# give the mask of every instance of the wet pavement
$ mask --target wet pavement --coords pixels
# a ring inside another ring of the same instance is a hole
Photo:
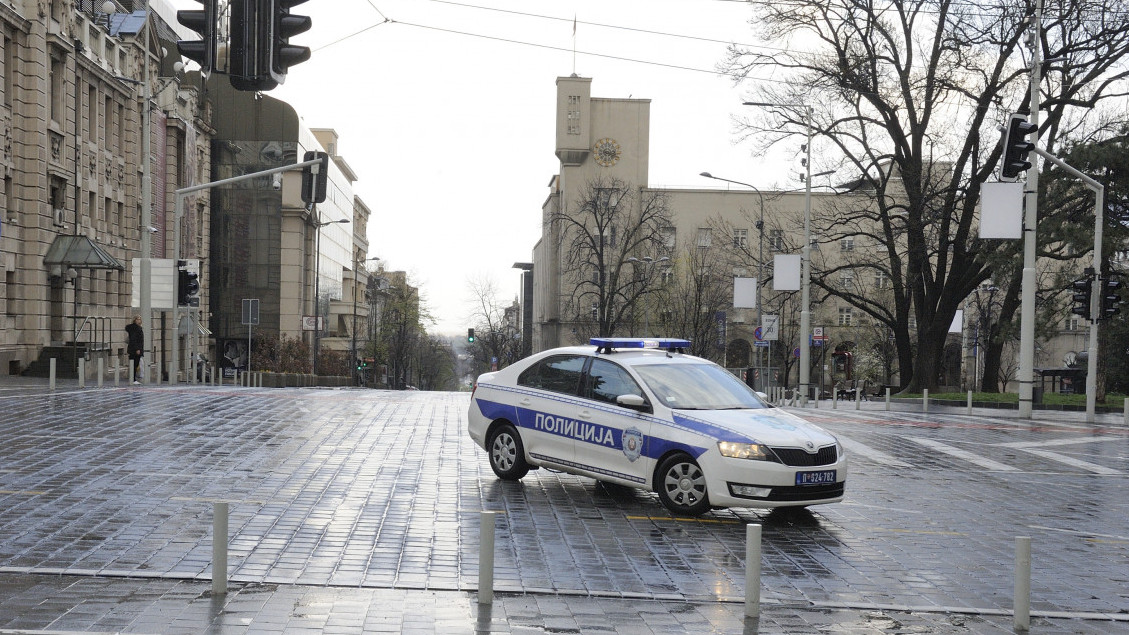
[[[1037,412],[1033,422],[1002,411],[886,412],[880,402],[800,411],[842,437],[852,461],[846,501],[797,513],[718,509],[701,519],[672,518],[652,494],[540,469],[518,483],[498,482],[465,431],[467,393],[180,386],[78,387],[73,381],[49,392],[45,380],[0,379],[0,629],[153,633],[227,632],[776,633],[1011,633],[1015,536],[1032,536],[1032,629],[1040,633],[1129,633],[1129,429],[1120,415],[1099,415],[1098,424],[1086,424],[1082,414]],[[745,525],[763,524],[762,615],[756,620],[744,618]],[[478,605],[478,528],[481,510],[498,512],[494,605]],[[229,502],[229,593],[211,595],[212,504]]]

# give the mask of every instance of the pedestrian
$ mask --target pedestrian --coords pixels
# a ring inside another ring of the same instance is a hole
[[[144,346],[144,334],[142,326],[142,316],[135,315],[132,322],[125,327],[128,337],[127,351],[129,360],[131,361],[132,370],[133,384],[139,385],[141,376],[140,370],[142,357]]]

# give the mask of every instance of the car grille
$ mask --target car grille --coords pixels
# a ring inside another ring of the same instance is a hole
[[[845,482],[816,486],[805,486],[773,487],[770,495],[764,500],[782,502],[793,502],[812,501],[843,496],[845,491]]]
[[[836,452],[836,446],[832,445],[821,448],[816,453],[810,453],[802,449],[794,448],[771,448],[784,465],[796,467],[804,467],[830,465],[835,463],[837,459]]]

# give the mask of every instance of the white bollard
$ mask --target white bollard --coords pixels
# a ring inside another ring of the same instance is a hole
[[[495,545],[494,544],[496,512],[484,511],[480,513],[480,526],[479,583],[478,604],[492,604],[493,596],[493,577]]]
[[[855,410],[861,410],[861,401],[863,388],[860,386],[856,386],[855,391]]]
[[[212,593],[217,594],[227,593],[227,577],[228,573],[227,556],[228,526],[228,502],[214,502],[213,507],[213,533],[212,558],[213,562],[212,583]]]
[[[85,381],[86,377],[85,366],[85,358],[79,358],[77,363],[78,369],[77,371],[78,375],[78,385],[80,389],[85,388]]]
[[[1015,539],[1015,558],[1014,607],[1014,626],[1016,630],[1028,631],[1030,626],[1030,585],[1031,563],[1031,537],[1021,536]]]
[[[120,372],[119,368],[117,364],[117,360],[115,360],[115,364],[112,369],[114,380],[114,386],[117,387],[120,385]]]
[[[923,389],[923,413],[927,414],[929,411],[929,393],[928,389]]]
[[[761,558],[761,538],[762,526],[758,524],[747,524],[746,540],[745,615],[749,617],[759,617],[759,611],[762,563]]]
[[[816,410],[819,408],[820,394],[820,390],[818,386],[812,386],[812,392],[814,396],[813,399],[813,406]]]
[[[56,358],[50,358],[49,365],[49,390],[55,390],[56,386],[56,369],[57,363]]]
[[[967,414],[970,415],[972,414],[973,392],[972,390],[968,390],[967,395]]]
[[[885,392],[885,410],[888,411],[890,410],[891,389],[888,387],[886,387]]]
[[[1123,402],[1124,410],[1123,417],[1125,425],[1129,425],[1129,398],[1125,398]]]
[[[97,382],[96,384],[98,388],[102,388],[104,381],[105,366],[105,362],[104,358],[99,357],[97,367]]]

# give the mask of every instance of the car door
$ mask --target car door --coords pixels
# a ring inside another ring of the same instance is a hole
[[[569,354],[550,356],[529,367],[518,376],[517,382],[519,390],[516,404],[521,435],[528,454],[539,463],[551,463],[561,466],[570,466],[575,458],[573,432],[578,425],[575,419],[583,370],[589,357],[582,355]]]
[[[576,436],[576,461],[586,471],[601,479],[621,481],[639,486],[646,485],[653,470],[653,458],[646,456],[651,424],[650,413],[618,404],[617,399],[620,395],[631,394],[646,399],[646,395],[627,370],[614,362],[601,358],[594,358],[585,376],[581,402],[575,412],[575,418],[588,424],[580,428]]]

